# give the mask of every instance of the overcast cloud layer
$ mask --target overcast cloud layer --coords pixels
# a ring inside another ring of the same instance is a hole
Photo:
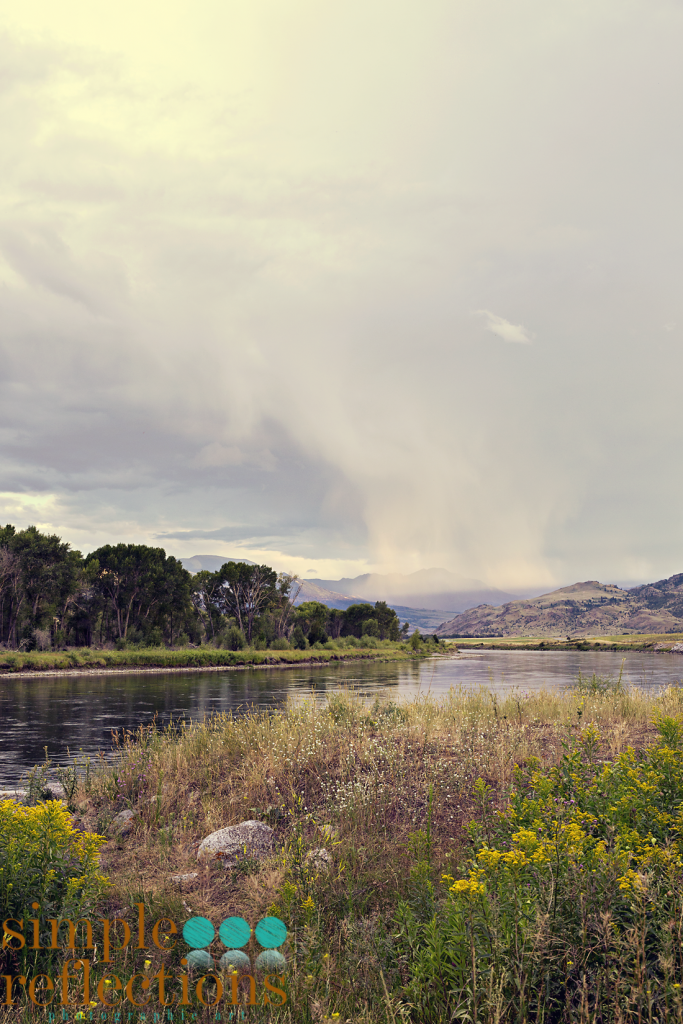
[[[421,4],[392,0],[195,0],[194,4],[53,2],[0,0],[5,31],[0,46],[0,520],[54,529],[84,551],[113,539],[156,543],[177,554],[234,553],[326,579],[371,570],[407,572],[434,564],[509,589],[587,579],[644,581],[683,571],[682,362],[683,3],[678,0],[438,0]]]

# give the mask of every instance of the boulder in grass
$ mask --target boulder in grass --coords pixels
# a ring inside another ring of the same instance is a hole
[[[50,781],[44,784],[44,791],[49,795],[49,799],[56,800],[66,800],[66,792],[64,787],[60,782],[54,781]]]
[[[250,820],[233,826],[229,826],[212,833],[203,840],[198,848],[197,857],[199,861],[220,860],[225,868],[233,867],[239,860],[248,857],[262,860],[272,852],[274,831],[271,827],[260,821]]]
[[[323,873],[330,871],[333,865],[333,859],[329,851],[324,848],[310,849],[306,855],[305,861],[308,865],[318,872]]]
[[[182,886],[195,882],[198,877],[198,872],[189,872],[191,873],[180,874],[171,876],[172,881]]]
[[[120,812],[113,820],[112,825],[119,833],[123,837],[129,835],[132,830],[135,814],[132,810],[128,809]]]

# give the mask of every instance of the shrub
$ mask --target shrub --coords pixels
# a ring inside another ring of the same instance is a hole
[[[591,1020],[670,1019],[669,1008],[679,1005],[683,911],[680,886],[683,863],[683,752],[677,748],[683,736],[683,721],[669,716],[658,720],[661,743],[641,753],[630,748],[608,763],[594,761],[600,740],[596,729],[588,727],[555,767],[543,770],[537,757],[515,770],[515,788],[505,813],[494,814],[489,786],[480,778],[473,789],[483,819],[469,828],[475,851],[467,877],[442,876],[448,893],[440,908],[424,922],[406,902],[398,910],[401,952],[410,958],[408,996],[424,1023],[481,1014],[491,997],[517,1007],[508,1020]]]
[[[310,645],[312,646],[316,644],[325,644],[329,639],[328,635],[322,626],[318,622],[314,622],[308,634],[307,638]]]
[[[276,638],[270,643],[270,648],[274,650],[285,650],[290,649],[290,643],[283,637]]]
[[[246,640],[243,633],[236,625],[232,625],[227,631],[225,637],[224,645],[227,649],[235,651],[244,649],[246,645]]]
[[[301,626],[297,624],[291,633],[290,640],[291,646],[295,648],[305,650],[308,646],[308,641],[302,630]]]
[[[36,628],[35,633],[35,645],[38,651],[43,651],[51,649],[51,635],[49,629],[44,629]]]
[[[31,904],[37,901],[40,905],[40,914],[45,918],[78,918],[94,903],[108,881],[98,870],[99,849],[107,840],[95,834],[76,831],[66,809],[60,801],[49,801],[34,807],[23,807],[10,800],[0,801],[0,920],[34,917]]]

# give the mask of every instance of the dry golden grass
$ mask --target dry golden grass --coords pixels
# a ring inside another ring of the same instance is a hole
[[[451,691],[443,700],[421,697],[406,705],[378,702],[370,708],[350,693],[322,704],[313,699],[290,707],[285,714],[253,714],[237,719],[222,715],[174,734],[142,731],[130,737],[116,766],[104,768],[95,778],[89,793],[80,792],[81,821],[106,831],[111,817],[126,806],[139,814],[133,832],[125,839],[112,838],[103,855],[104,868],[113,881],[112,910],[119,910],[140,898],[183,919],[190,912],[218,921],[235,914],[255,922],[271,908],[304,927],[304,900],[312,899],[320,948],[338,946],[361,922],[389,913],[408,886],[418,833],[428,834],[434,874],[453,867],[463,855],[464,825],[478,815],[471,786],[480,777],[493,788],[494,800],[502,806],[509,788],[513,766],[534,755],[547,765],[558,763],[568,736],[590,721],[599,727],[605,759],[632,745],[645,746],[653,735],[652,717],[656,699],[636,690],[589,694],[544,692],[498,699],[486,691]],[[218,862],[199,866],[195,851],[202,838],[216,829],[254,817],[275,826],[278,852],[262,866],[246,862],[242,870],[224,871]],[[334,855],[334,870],[322,876],[306,865],[306,851],[324,846]],[[181,889],[169,876],[199,871],[197,882]],[[679,692],[672,691],[664,700],[676,705]]]
[[[217,923],[234,914],[254,923],[269,912],[278,914],[290,928],[288,1002],[280,1011],[259,1009],[254,1020],[395,1022],[402,1011],[392,986],[391,935],[397,900],[410,895],[416,861],[428,857],[433,879],[460,866],[467,855],[465,826],[481,814],[472,785],[481,777],[492,789],[493,805],[504,806],[515,765],[537,756],[545,766],[560,762],[566,742],[589,722],[600,730],[603,758],[610,758],[630,745],[640,748],[651,743],[655,711],[680,712],[683,692],[673,689],[656,698],[641,691],[610,688],[602,692],[539,693],[498,697],[486,691],[452,691],[441,700],[424,696],[402,706],[380,700],[370,707],[351,693],[320,702],[314,697],[279,714],[250,714],[240,718],[222,716],[172,732],[141,731],[127,739],[115,764],[104,764],[76,798],[80,823],[111,836],[103,852],[103,869],[113,882],[105,912],[123,916],[142,898],[151,917],[168,916],[179,922],[197,914]],[[195,857],[198,844],[211,831],[249,819],[265,820],[275,828],[276,849],[271,859],[260,864],[247,859],[234,870],[224,870],[218,861],[199,866]],[[115,813],[130,806],[137,814],[131,835],[120,839],[110,826]],[[333,870],[321,873],[307,858],[307,852],[322,846],[333,855]],[[180,887],[170,876],[198,871],[196,882]]]

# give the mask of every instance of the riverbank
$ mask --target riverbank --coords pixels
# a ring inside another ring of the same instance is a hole
[[[455,646],[464,651],[468,649],[564,651],[580,650],[584,651],[641,652],[668,653],[683,642],[683,633],[677,634],[630,634],[565,638],[531,637],[510,637],[500,638],[484,637],[450,638],[445,640],[446,644]]]
[[[436,1024],[459,1017],[503,1024],[537,1020],[538,993],[543,993],[544,1021],[620,1020],[680,1018],[682,889],[676,810],[683,798],[683,690],[672,688],[656,697],[612,683],[597,689],[593,682],[569,693],[496,694],[452,690],[440,700],[424,695],[405,705],[378,699],[372,707],[350,696],[334,695],[324,704],[308,701],[276,714],[225,715],[171,732],[141,729],[123,745],[120,760],[81,777],[71,799],[77,827],[106,835],[101,867],[110,880],[97,913],[136,924],[142,903],[147,921],[163,918],[179,923],[173,951],[153,947],[116,955],[113,966],[92,969],[125,977],[181,974],[180,958],[189,951],[179,932],[189,917],[204,917],[217,926],[228,917],[242,917],[253,926],[265,916],[277,916],[287,924],[285,1004],[244,1006],[246,1021],[373,1024]],[[226,867],[220,858],[197,862],[197,849],[206,835],[249,819],[272,828],[272,851],[264,857],[249,850]],[[201,971],[192,979],[187,1015],[203,1023],[216,1020],[216,1008],[203,1007],[193,992]],[[547,855],[546,814],[554,823],[554,856]],[[215,938],[209,951],[217,962],[225,947]],[[252,936],[245,947],[252,960],[259,947]],[[223,1014],[229,1020],[230,977]],[[25,1020],[47,1019],[36,1009]]]
[[[376,640],[372,646],[337,647],[332,645],[304,650],[255,650],[251,648],[235,651],[207,647],[177,649],[155,648],[116,650],[100,650],[89,648],[70,649],[56,652],[0,652],[0,677],[20,675],[24,677],[52,675],[97,674],[122,672],[218,671],[258,668],[283,668],[300,665],[361,660],[402,661],[434,655],[438,650],[435,644],[425,642],[416,653],[408,644]]]

